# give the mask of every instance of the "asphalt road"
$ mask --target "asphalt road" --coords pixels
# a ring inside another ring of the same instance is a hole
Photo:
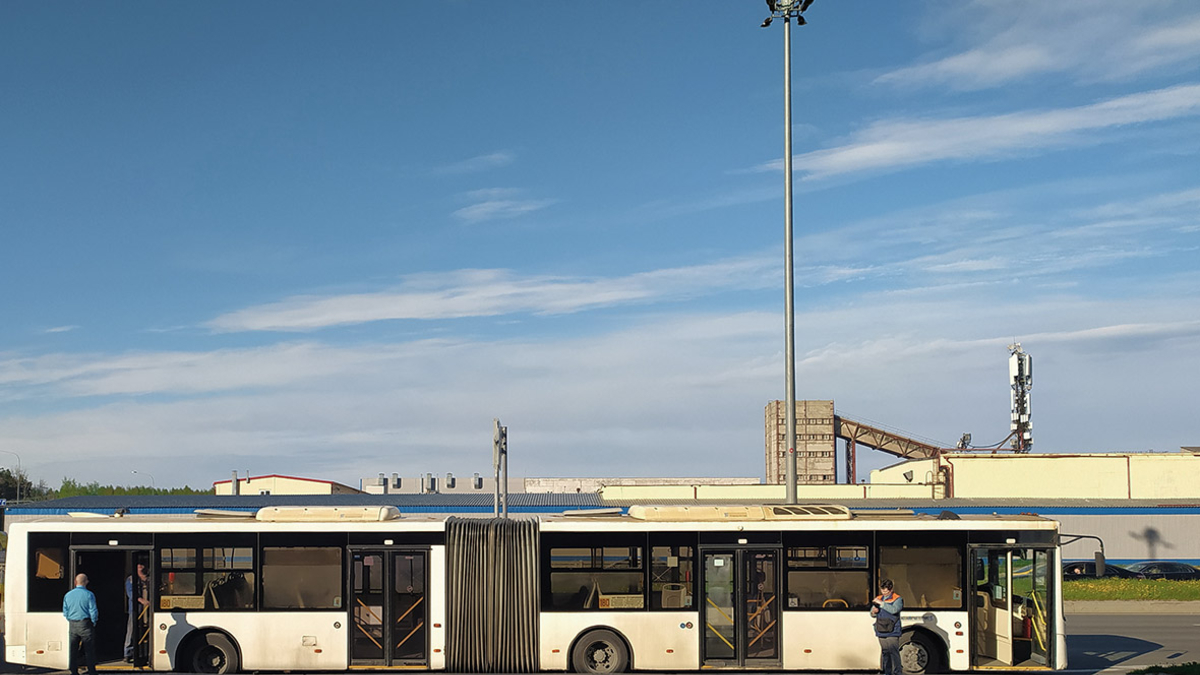
[[[1130,614],[1068,614],[1067,623],[1069,668],[1063,672],[1075,675],[1122,675],[1131,670],[1152,666],[1200,661],[1200,615]],[[0,672],[54,675],[55,671],[27,669],[0,663]]]
[[[1096,674],[1116,675],[1144,667],[1200,661],[1200,615],[1126,614],[1068,614],[1067,623],[1069,673]]]

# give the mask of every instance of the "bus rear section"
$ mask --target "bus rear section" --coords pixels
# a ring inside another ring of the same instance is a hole
[[[640,523],[547,519],[542,523],[540,663],[543,669],[580,671],[737,669],[752,670],[878,670],[880,651],[868,609],[881,580],[889,577],[905,601],[901,656],[906,673],[999,669],[1065,669],[1066,653],[1057,557],[1057,523],[1029,516],[980,516],[960,520],[895,512],[793,520],[749,517],[745,508],[704,510],[693,505],[684,513],[665,511]],[[992,600],[983,606],[982,592]]]

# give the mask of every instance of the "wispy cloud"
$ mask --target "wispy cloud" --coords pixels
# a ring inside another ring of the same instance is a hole
[[[758,288],[770,283],[776,261],[758,257],[724,261],[705,265],[657,270],[612,278],[590,278],[535,276],[522,277],[507,270],[461,270],[449,273],[408,276],[398,289],[374,293],[327,296],[301,296],[232,312],[208,322],[209,328],[221,332],[266,330],[283,331],[308,331],[327,327],[397,319],[446,319],[519,313],[560,314],[630,303],[643,303],[684,298],[698,293],[727,288]]]
[[[451,214],[455,217],[472,224],[493,220],[514,218],[526,215],[543,209],[554,204],[555,200],[544,199],[538,200],[489,199],[456,210]]]
[[[436,173],[443,174],[463,174],[479,172],[511,165],[515,160],[515,154],[509,151],[499,151],[473,157],[441,166],[436,169]]]
[[[1053,110],[943,119],[880,121],[853,135],[845,145],[795,156],[794,168],[809,180],[856,172],[888,170],[943,161],[980,161],[1049,150],[1070,145],[1103,143],[1104,137],[1083,133],[1200,114],[1200,84],[1177,86],[1115,98],[1089,105]],[[781,170],[783,165],[782,159],[760,165],[759,170]]]
[[[453,212],[452,216],[470,224],[494,220],[517,218],[544,209],[558,202],[553,199],[528,199],[523,197],[525,191],[517,188],[492,187],[472,190],[463,194],[464,199],[474,203]]]
[[[340,346],[315,342],[285,343],[266,348],[116,355],[57,355],[22,363],[23,379],[3,386],[15,396],[105,397],[98,404],[78,403],[32,416],[0,416],[0,432],[14,451],[37,459],[39,475],[74,475],[70,464],[88,458],[134,457],[163,481],[226,476],[231,467],[269,472],[301,456],[309,470],[343,482],[399,467],[468,473],[487,462],[477,450],[489,438],[491,417],[502,416],[522,439],[516,471],[531,475],[605,475],[615,463],[637,467],[646,475],[682,475],[681,465],[714,467],[724,475],[761,475],[762,405],[781,394],[780,322],[777,312],[651,317],[613,330],[555,339],[539,337],[497,341],[438,341]],[[923,436],[952,440],[968,429],[979,438],[1007,431],[1006,345],[1016,337],[1039,359],[1038,437],[1044,451],[1118,449],[1166,443],[1181,431],[1173,426],[1121,437],[1086,421],[1125,398],[1125,410],[1187,420],[1186,383],[1159,379],[1143,355],[1172,344],[1170,370],[1183,373],[1200,366],[1200,321],[1177,319],[1180,297],[1130,301],[1121,306],[1066,296],[1033,300],[1017,295],[987,304],[969,296],[925,298],[874,294],[854,305],[798,312],[801,397],[836,399],[839,409],[861,411]],[[162,461],[162,446],[191,457],[184,475],[177,460]],[[118,482],[123,478],[101,462],[93,479]],[[309,459],[333,453],[343,461],[327,466]],[[1121,391],[1132,387],[1143,394],[1131,402]],[[950,391],[954,401],[943,406],[937,393]],[[1116,375],[1123,388],[1101,386]],[[1104,321],[1112,313],[1127,320]]]
[[[49,334],[62,333],[73,331],[81,327],[77,325],[64,325],[62,326],[58,326],[45,329],[44,332]]]
[[[1200,56],[1200,16],[1193,3],[1179,2],[1136,3],[1104,1],[1056,3],[1033,0],[1012,0],[1004,2],[977,1],[943,11],[929,19],[930,30],[944,35],[958,48],[953,53],[887,72],[876,79],[876,83],[906,87],[949,87],[962,90],[978,90],[1007,85],[1024,78],[1053,73],[1066,74],[1083,81],[1124,80],[1165,66],[1193,70]]]

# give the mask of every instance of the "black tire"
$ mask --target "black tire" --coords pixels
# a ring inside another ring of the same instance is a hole
[[[201,673],[219,675],[224,675],[238,672],[240,668],[240,660],[237,650],[229,638],[220,633],[212,632],[207,632],[195,638],[190,642],[186,655],[181,664],[181,670],[192,673]]]
[[[912,675],[922,675],[942,672],[943,653],[938,642],[921,632],[913,631],[904,634],[901,639],[900,653],[902,666],[905,673]]]
[[[583,636],[574,647],[571,660],[574,671],[578,673],[615,673],[627,671],[629,664],[629,654],[624,642],[616,633],[608,630],[594,630]]]

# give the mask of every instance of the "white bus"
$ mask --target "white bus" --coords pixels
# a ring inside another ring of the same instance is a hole
[[[401,516],[394,507],[271,507],[247,514],[202,511],[188,517],[79,514],[15,523],[10,527],[5,582],[5,637],[7,662],[62,670],[68,665],[67,631],[60,604],[76,573],[88,574],[100,611],[97,644],[102,667],[198,672],[279,671],[411,668],[460,672],[695,670],[704,668],[810,670],[878,670],[879,650],[868,609],[880,580],[889,577],[904,600],[902,661],[908,673],[984,669],[1062,670],[1066,657],[1057,522],[1030,515],[936,516],[813,506],[633,506],[625,513],[584,512],[503,520],[465,517]],[[149,574],[143,587],[150,607],[134,616],[134,663],[125,663],[126,579],[136,579],[139,563]]]

